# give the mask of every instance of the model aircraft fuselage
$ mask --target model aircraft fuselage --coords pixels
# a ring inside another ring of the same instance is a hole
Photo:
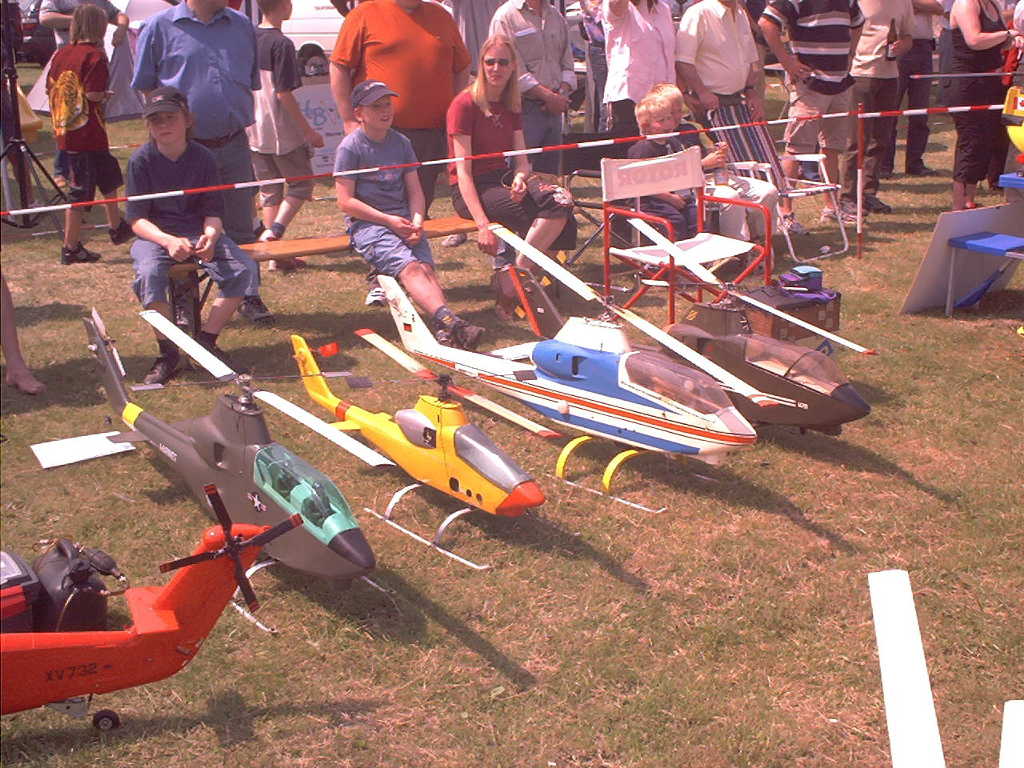
[[[747,398],[732,396],[733,401],[742,414],[754,423],[785,425],[837,434],[842,424],[868,416],[870,408],[832,359],[820,352],[801,345],[750,332],[744,309],[724,303],[715,305],[697,304],[687,313],[685,321],[669,328],[668,333],[763,392],[778,396],[781,405],[765,409],[756,407]]]
[[[689,455],[713,464],[719,462],[728,452],[754,444],[757,434],[712,378],[656,352],[631,350],[618,325],[572,317],[554,339],[520,345],[504,357],[455,349],[438,344],[397,284],[382,280],[403,344],[408,350],[443,367],[473,377],[517,399],[551,419],[577,430],[648,450]]]
[[[502,451],[475,425],[469,423],[461,404],[430,396],[420,395],[414,408],[398,410],[393,416],[382,412],[371,412],[341,400],[331,392],[303,337],[293,335],[291,339],[297,363],[307,391],[313,400],[343,420],[333,425],[340,429],[356,429],[373,445],[386,454],[415,480],[438,490],[460,501],[493,514],[515,516],[544,503],[544,494],[533,478]]]
[[[84,319],[92,350],[99,363],[104,388],[116,413],[131,430],[119,439],[148,442],[158,457],[180,477],[212,520],[213,514],[203,488],[215,483],[229,511],[238,522],[272,526],[298,513],[304,522],[300,530],[267,544],[266,553],[292,568],[326,578],[351,579],[364,574],[375,566],[375,558],[343,495],[327,477],[281,445],[272,440],[260,408],[249,396],[220,395],[210,415],[170,424],[143,410],[128,398],[115,348],[93,318]]]

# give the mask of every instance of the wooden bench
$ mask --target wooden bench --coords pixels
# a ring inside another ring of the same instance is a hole
[[[956,262],[960,251],[965,251],[999,257],[1006,260],[989,278],[964,298],[977,294],[979,299],[984,293],[1006,269],[1012,259],[1024,261],[1024,238],[1015,236],[988,232],[977,233],[950,238],[948,244],[951,250],[948,268],[945,312],[946,316],[950,316],[954,307],[954,279]]]
[[[340,253],[352,249],[348,234],[329,237],[289,239],[240,245],[256,262]],[[170,269],[170,296],[172,308],[182,295],[192,294],[192,318],[198,319],[213,284],[209,282],[200,290],[202,281],[207,277],[200,264],[191,261],[172,265]],[[423,226],[425,237],[433,239],[455,234],[476,232],[476,226],[473,220],[453,216],[426,220]],[[193,334],[198,330],[198,323],[194,319],[187,330]]]

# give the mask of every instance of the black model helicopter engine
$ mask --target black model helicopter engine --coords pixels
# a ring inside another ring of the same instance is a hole
[[[16,553],[0,552],[0,595],[3,607],[0,632],[64,632],[105,631],[107,627],[107,597],[122,593],[128,584],[112,557],[99,550],[84,547],[67,539],[57,539],[30,565]],[[115,576],[123,588],[110,592],[101,576]]]

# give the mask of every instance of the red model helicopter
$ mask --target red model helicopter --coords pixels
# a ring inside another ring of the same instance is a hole
[[[106,595],[99,574],[115,576],[124,581],[112,558],[97,550],[81,549],[65,540],[66,554],[58,578],[46,579],[42,557],[35,562],[39,576],[11,553],[2,552],[2,611],[4,630],[0,637],[0,660],[4,669],[0,691],[0,715],[46,706],[76,717],[85,716],[92,696],[157,681],[174,675],[192,660],[238,586],[252,612],[259,606],[245,573],[265,544],[302,523],[298,514],[272,527],[232,523],[215,485],[204,490],[221,526],[207,529],[193,555],[161,565],[161,573],[181,568],[166,586],[126,589],[125,594],[133,622],[124,630],[106,630]],[[93,725],[104,731],[121,725],[116,712],[102,709],[93,716]]]

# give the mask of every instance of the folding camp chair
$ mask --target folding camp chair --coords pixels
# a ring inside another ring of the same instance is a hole
[[[733,282],[740,282],[763,265],[765,285],[770,283],[772,266],[771,257],[772,213],[764,206],[749,201],[716,197],[705,194],[705,183],[699,147],[692,147],[684,151],[663,157],[640,160],[601,160],[604,240],[604,286],[606,297],[611,295],[611,257],[633,267],[648,279],[640,280],[637,289],[623,306],[629,308],[654,284],[667,283],[669,323],[675,322],[675,296],[677,280],[681,277],[698,286],[698,302],[701,281],[694,278],[679,264],[671,253],[655,245],[645,245],[623,248],[612,245],[612,218],[640,219],[665,228],[668,238],[694,261],[703,265],[723,263],[735,257],[755,251],[756,255]],[[620,201],[632,199],[638,204],[641,197],[690,188],[696,192],[698,231],[694,237],[677,241],[671,221],[624,207]],[[763,216],[766,235],[763,246],[703,231],[704,211],[707,201],[758,209]]]
[[[570,268],[601,235],[603,231],[602,220],[591,211],[600,211],[603,204],[583,199],[572,184],[578,179],[601,179],[601,161],[606,158],[625,158],[631,145],[627,143],[614,143],[609,133],[571,133],[564,136],[563,140],[565,144],[576,143],[583,144],[602,141],[602,145],[564,150],[559,153],[560,171],[563,185],[572,193],[574,201],[574,215],[580,216],[594,226],[595,230],[586,239],[564,262]],[[629,246],[628,240],[623,240],[621,244]]]
[[[753,122],[746,103],[724,104],[707,114],[716,140],[728,142],[734,170],[769,181],[776,186],[780,199],[793,199],[821,194],[829,195],[839,228],[842,242],[842,250],[830,250],[827,255],[838,255],[847,251],[850,245],[845,226],[839,213],[839,186],[829,178],[822,153],[795,155],[799,162],[814,162],[818,166],[821,182],[788,178],[783,170],[781,161],[765,125],[749,125]],[[823,256],[800,259],[794,250],[790,234],[786,227],[780,227],[793,261],[811,261]],[[723,128],[736,125],[743,126],[738,128]]]

